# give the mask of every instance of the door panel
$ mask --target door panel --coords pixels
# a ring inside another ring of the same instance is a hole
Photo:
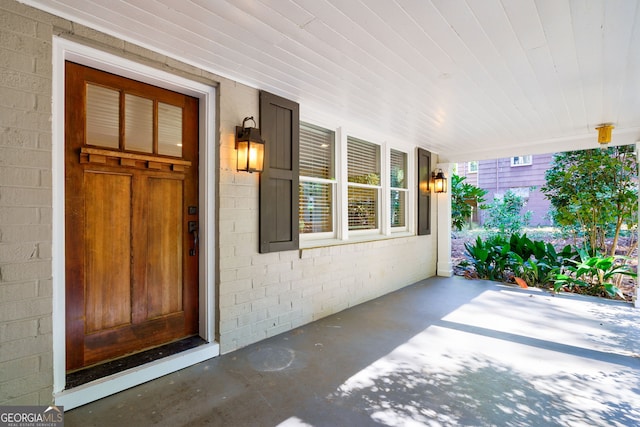
[[[130,262],[131,256],[130,246],[131,232],[130,228],[131,212],[130,206],[131,194],[131,176],[89,172],[84,175],[85,199],[85,234],[86,278],[85,329],[88,334],[105,329],[131,324]]]
[[[198,99],[79,65],[66,62],[65,152],[66,306],[66,338],[67,370],[74,370],[198,334],[198,256],[189,227],[190,222],[197,224],[198,215],[188,213],[188,207],[198,205]],[[117,130],[117,142],[99,135],[114,134],[114,125]],[[108,92],[108,97],[94,95]]]
[[[181,336],[175,337],[175,330],[181,330],[184,326],[184,319],[181,313],[149,321],[133,324],[125,328],[108,329],[97,333],[84,336],[83,361],[83,366],[88,366],[167,343],[183,337]],[[137,345],[132,346],[133,342]]]
[[[152,318],[177,312],[182,311],[182,256],[184,252],[182,238],[182,213],[183,199],[182,182],[174,180],[153,178],[149,180],[147,225],[148,245],[147,280],[148,317]]]

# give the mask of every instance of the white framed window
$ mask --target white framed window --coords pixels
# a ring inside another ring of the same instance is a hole
[[[478,161],[471,161],[467,163],[467,172],[470,173],[476,173],[478,172],[479,166]]]
[[[353,232],[365,231],[369,232],[380,229],[380,208],[381,180],[381,146],[351,137],[347,137],[347,172],[348,176],[347,183],[347,211],[348,231]]]
[[[524,156],[516,156],[511,158],[511,167],[523,166],[532,165],[532,157],[531,155],[528,155]]]
[[[407,220],[408,188],[407,153],[393,149],[390,149],[390,172],[389,176],[390,194],[390,225],[393,231],[407,230]]]
[[[357,241],[381,239],[413,232],[416,203],[413,199],[415,182],[415,168],[412,164],[415,158],[410,147],[399,144],[369,142],[375,141],[377,135],[361,138],[350,136],[341,126],[333,129],[301,121],[299,144],[299,227],[301,247],[312,247],[316,245],[329,245],[351,240]]]
[[[299,230],[302,236],[317,238],[328,238],[335,237],[335,198],[337,181],[335,171],[335,132],[306,123],[300,123],[300,139],[299,164],[300,168],[299,191]]]

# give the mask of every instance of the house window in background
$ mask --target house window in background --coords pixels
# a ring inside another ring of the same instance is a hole
[[[334,199],[336,184],[334,165],[335,151],[335,132],[305,123],[300,123],[300,153],[299,214],[299,229],[302,234],[321,233],[316,236],[329,237],[334,237]]]
[[[520,156],[512,157],[511,160],[511,166],[513,167],[518,166],[522,166],[531,165],[532,163],[532,157],[531,155],[528,155],[524,156]]]
[[[477,173],[479,168],[478,161],[470,161],[469,163],[468,161],[467,167],[468,173]]]
[[[407,180],[407,154],[403,152],[392,149],[390,151],[390,220],[392,228],[406,228],[407,206],[408,195]]]
[[[347,143],[348,157],[347,161],[348,179],[348,227],[349,231],[362,230],[374,230],[379,228],[379,203],[381,187],[380,163],[380,146],[348,136]]]

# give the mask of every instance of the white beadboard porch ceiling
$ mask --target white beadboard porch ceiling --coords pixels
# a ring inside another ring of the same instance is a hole
[[[595,127],[602,123],[614,123],[613,144],[635,143],[640,137],[640,1],[634,0],[121,0],[23,0],[28,4],[248,85],[299,101],[303,118],[371,130],[391,140],[409,140],[441,154],[441,159],[456,161],[597,147]]]

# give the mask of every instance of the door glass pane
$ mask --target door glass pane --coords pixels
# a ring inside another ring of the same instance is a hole
[[[160,102],[158,104],[158,154],[178,157],[182,157],[182,108]]]
[[[153,152],[153,101],[148,99],[125,93],[125,149],[128,150],[149,153]]]
[[[87,84],[86,89],[86,144],[115,149],[119,149],[119,91],[92,84]]]

